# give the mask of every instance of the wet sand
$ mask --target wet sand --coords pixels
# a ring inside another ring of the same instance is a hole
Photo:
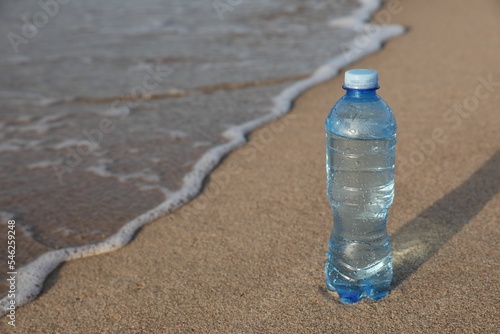
[[[498,326],[499,263],[500,153],[500,69],[498,65],[500,20],[500,4],[495,1],[459,2],[448,0],[435,3],[430,1],[401,1],[401,12],[390,17],[390,23],[402,24],[410,28],[407,34],[389,42],[383,50],[351,66],[374,68],[379,71],[382,96],[394,110],[398,123],[396,195],[388,223],[392,242],[395,270],[394,288],[390,295],[378,303],[364,302],[350,306],[341,304],[336,295],[326,291],[323,276],[323,266],[331,222],[330,210],[325,194],[324,147],[324,120],[331,106],[341,95],[342,75],[312,89],[299,98],[289,115],[254,132],[249,143],[226,158],[208,180],[202,195],[176,212],[143,228],[129,245],[116,252],[70,262],[57,269],[45,282],[44,291],[35,301],[17,310],[17,332],[22,333],[182,333],[190,332],[335,333],[369,332],[392,333],[493,333]],[[3,317],[0,329],[12,331]]]

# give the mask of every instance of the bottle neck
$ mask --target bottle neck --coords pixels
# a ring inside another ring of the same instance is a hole
[[[355,89],[343,87],[346,91],[346,96],[354,98],[373,98],[377,97],[376,90],[380,87],[378,87],[371,89]]]

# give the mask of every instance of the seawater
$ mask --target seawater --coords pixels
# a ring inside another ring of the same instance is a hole
[[[203,179],[215,166],[222,156],[244,143],[246,133],[288,111],[293,99],[310,86],[334,76],[341,67],[357,59],[343,59],[340,43],[353,39],[360,31],[331,23],[348,15],[363,21],[381,2],[373,0],[351,1],[283,0],[233,2],[232,9],[221,14],[214,6],[215,2],[202,0],[88,1],[71,1],[47,11],[37,2],[20,0],[1,3],[0,29],[8,38],[0,39],[0,175],[0,222],[15,218],[18,229],[16,260],[19,269],[18,306],[35,297],[45,276],[62,261],[112,250],[128,242],[137,228],[177,208],[200,192]],[[391,26],[380,30],[368,49],[355,53],[359,57],[375,50],[382,41],[402,33],[402,27]]]

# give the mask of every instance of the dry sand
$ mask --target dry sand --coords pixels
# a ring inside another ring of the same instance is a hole
[[[491,0],[471,1],[402,1],[403,11],[391,17],[391,22],[409,26],[408,34],[389,42],[383,50],[351,66],[379,69],[381,81],[380,95],[391,104],[398,122],[396,198],[387,224],[392,241],[396,274],[392,293],[380,302],[364,302],[351,306],[341,304],[336,295],[325,291],[323,267],[331,222],[330,208],[325,196],[324,145],[324,120],[330,107],[343,94],[341,76],[309,91],[300,98],[290,115],[253,133],[248,145],[230,155],[211,176],[203,195],[178,211],[143,228],[132,243],[117,252],[67,263],[50,276],[40,297],[32,303],[17,310],[17,333],[168,333],[209,332],[232,333],[248,332],[271,333],[499,333],[499,235],[500,195],[500,2]],[[428,146],[426,155],[415,143],[416,139],[432,138],[433,131],[444,136]],[[449,112],[455,103],[468,106],[472,111]],[[496,86],[477,88],[490,75]],[[405,165],[405,160],[420,164],[413,169]],[[0,331],[10,332],[3,318]]]

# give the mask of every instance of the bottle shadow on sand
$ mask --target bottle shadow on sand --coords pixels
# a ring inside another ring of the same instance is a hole
[[[393,255],[394,273],[392,284],[392,290],[409,277],[424,263],[428,260],[469,222],[500,190],[500,151],[497,151],[487,162],[458,187],[434,203],[397,231],[391,237],[391,246]]]
[[[393,255],[394,275],[390,289],[395,289],[415,272],[455,235],[475,216],[479,213],[482,209],[500,190],[500,149],[465,181],[459,186],[424,210],[417,216],[391,235],[391,247]],[[325,286],[321,285],[317,289],[323,297],[330,301],[340,304],[339,298],[329,293]]]

